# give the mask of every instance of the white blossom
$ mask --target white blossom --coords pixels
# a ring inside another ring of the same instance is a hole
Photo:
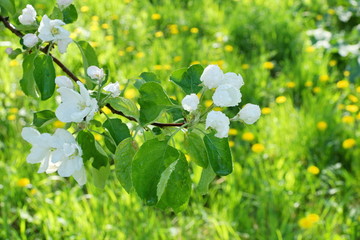
[[[359,42],[359,44],[349,45],[340,45],[338,53],[343,57],[345,57],[349,55],[350,53],[355,55],[359,54],[360,44]]]
[[[65,87],[60,87],[57,91],[60,93],[62,102],[56,110],[55,114],[60,121],[65,122],[81,122],[85,120],[90,121],[93,117],[95,113],[98,109],[97,100],[91,97],[88,91],[81,82],[77,82],[80,88],[80,93],[72,89]]]
[[[60,9],[63,9],[67,7],[72,4],[73,0],[57,0],[58,5]]]
[[[67,49],[67,47],[72,41],[72,39],[68,36],[70,36],[70,32],[66,30],[62,27],[60,27],[66,24],[62,21],[57,19],[53,20],[49,19],[47,15],[44,15],[40,23],[39,30],[38,28],[39,34],[39,38],[43,41],[51,41],[58,44],[59,52],[61,53],[65,53]]]
[[[193,93],[189,95],[187,95],[185,96],[182,101],[182,107],[187,111],[191,112],[197,110],[199,102],[199,99],[197,95]]]
[[[59,76],[55,78],[55,82],[59,87],[59,88],[63,87],[73,89],[74,87],[72,80],[65,76]]]
[[[233,86],[229,84],[223,84],[218,87],[215,91],[212,97],[213,101],[216,106],[225,107],[229,107],[238,105],[241,101],[242,96],[239,90]]]
[[[319,29],[315,29],[307,31],[307,33],[309,36],[313,36],[317,42],[314,45],[315,47],[320,48],[330,48],[330,42],[332,35],[332,33],[321,28],[317,28]]]
[[[208,65],[204,70],[200,78],[200,79],[204,84],[205,86],[209,88],[209,89],[218,87],[221,83],[224,75],[222,70],[216,65]]]
[[[24,35],[22,39],[23,39],[23,43],[25,46],[30,48],[34,46],[39,42],[39,38],[35,35],[37,34],[27,33],[29,34]]]
[[[242,76],[240,74],[232,73],[234,72],[229,72],[224,74],[222,84],[229,84],[233,86],[238,89],[240,89],[244,84],[244,82]]]
[[[118,97],[120,94],[120,87],[118,82],[109,84],[106,86],[104,88],[105,91],[110,92],[112,97]]]
[[[252,124],[256,122],[260,117],[261,113],[260,107],[258,105],[250,104],[246,104],[233,119],[234,120],[241,120],[245,122],[247,124]]]
[[[86,176],[82,157],[82,151],[72,134],[63,129],[57,129],[53,136],[47,133],[41,134],[34,128],[26,127],[22,130],[22,137],[33,146],[27,158],[27,163],[41,163],[38,173],[46,172],[47,173],[52,173],[57,171],[60,176],[65,177],[73,176],[80,186],[86,183]]]
[[[208,113],[206,120],[206,129],[208,129],[210,127],[216,130],[218,132],[214,135],[219,138],[224,138],[228,136],[230,121],[228,117],[223,113],[219,111],[212,111]]]
[[[87,72],[88,76],[92,79],[95,79],[100,81],[104,78],[105,74],[103,69],[96,66],[91,66],[87,68]]]
[[[26,25],[32,25],[36,20],[36,16],[37,14],[35,10],[32,5],[28,4],[25,6],[27,7],[22,10],[22,13],[18,18],[21,24]]]

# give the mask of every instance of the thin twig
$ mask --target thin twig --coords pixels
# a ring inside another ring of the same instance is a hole
[[[53,60],[62,70],[64,72],[75,82],[80,81],[80,79],[72,72],[58,59],[51,54],[48,55],[51,56]],[[9,18],[7,17],[0,16],[0,20],[4,25],[4,26],[17,36],[21,38],[25,35],[23,33],[12,26],[9,21]],[[159,123],[155,122],[150,124],[161,128],[168,127],[180,127],[187,123],[184,122],[180,123]],[[122,112],[115,109],[109,104],[105,105],[110,109],[112,113],[122,116],[128,119],[128,120],[138,122],[135,118],[126,115]],[[51,43],[43,48],[40,49],[40,51],[46,54],[51,51],[52,45]]]

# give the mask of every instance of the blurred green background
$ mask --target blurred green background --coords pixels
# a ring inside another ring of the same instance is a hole
[[[54,99],[41,103],[23,95],[18,82],[22,75],[21,57],[11,61],[7,56],[4,49],[20,47],[19,40],[7,30],[0,26],[0,165],[0,239],[258,239],[287,239],[360,240],[360,149],[359,110],[360,84],[359,49],[345,54],[346,46],[359,44],[360,28],[360,7],[358,1],[312,0],[115,0],[100,1],[89,0],[75,1],[79,14],[78,22],[65,27],[72,32],[72,39],[89,41],[98,54],[101,65],[109,67],[111,80],[124,85],[128,79],[136,78],[142,71],[153,71],[161,77],[163,85],[170,95],[181,98],[168,79],[172,71],[197,63],[204,65],[217,64],[226,72],[237,72],[243,76],[245,84],[242,88],[243,101],[261,105],[263,115],[255,125],[231,124],[230,136],[235,170],[230,176],[215,179],[208,195],[202,196],[193,191],[188,208],[184,212],[177,214],[142,205],[140,198],[125,193],[113,173],[104,190],[88,184],[82,189],[71,179],[64,179],[55,175],[36,174],[38,166],[27,164],[25,160],[30,148],[20,137],[21,128],[32,123],[32,112],[56,105]],[[59,57],[67,66],[81,77],[83,73],[81,57],[73,43],[67,53]],[[40,16],[51,13],[55,1],[41,0],[15,1],[19,10],[32,3]],[[324,29],[332,34],[330,40],[307,34],[311,29]],[[124,93],[127,98],[136,98],[138,93],[131,87]],[[199,180],[199,170],[195,166],[191,176],[195,182]],[[321,40],[327,41],[327,48],[319,47]],[[54,122],[53,127],[63,127],[62,122]],[[57,68],[57,75],[64,74]]]

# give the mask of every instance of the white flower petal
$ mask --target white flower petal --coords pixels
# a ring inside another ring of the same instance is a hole
[[[38,143],[38,139],[40,135],[40,134],[36,129],[29,127],[24,127],[21,134],[23,139],[33,145]]]
[[[223,78],[223,71],[216,65],[208,65],[204,70],[200,78],[200,79],[204,84],[205,86],[209,88],[209,89],[218,87],[220,85]]]
[[[37,146],[33,146],[30,153],[27,157],[26,161],[31,164],[39,163],[43,161],[48,155],[49,150],[50,149]]]
[[[60,87],[58,88],[62,87],[69,88],[69,89],[73,89],[74,87],[72,80],[65,76],[58,76],[58,78],[57,76],[55,80],[56,84]]]
[[[198,106],[199,102],[199,99],[197,95],[193,93],[193,94],[188,95],[183,98],[182,103],[182,107],[187,111],[191,112],[196,110]]]
[[[259,106],[258,105],[250,104],[246,104],[239,112],[234,119],[238,119],[243,121],[247,124],[252,124],[256,122],[260,117],[261,115],[261,111]]]
[[[215,129],[218,132],[214,135],[219,138],[224,138],[228,136],[230,121],[228,117],[223,113],[218,111],[212,111],[208,113],[206,120],[206,129],[211,128]]]
[[[74,178],[80,186],[84,185],[85,184],[87,180],[85,168],[84,167],[79,170],[74,172],[73,175]]]
[[[229,107],[238,105],[241,101],[242,96],[239,90],[233,86],[229,84],[223,84],[218,87],[215,91],[212,98],[214,103],[216,106],[225,107]]]

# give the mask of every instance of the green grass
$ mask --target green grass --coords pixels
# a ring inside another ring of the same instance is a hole
[[[33,111],[56,107],[54,99],[39,103],[18,93],[22,71],[20,58],[11,62],[4,53],[5,47],[0,47],[0,86],[0,239],[228,239],[305,239],[355,240],[360,238],[360,165],[359,116],[342,108],[351,103],[350,94],[360,99],[360,92],[356,90],[360,83],[348,60],[320,49],[311,52],[307,51],[310,41],[305,31],[323,25],[336,34],[344,27],[335,16],[328,14],[328,9],[339,5],[342,1],[309,0],[297,1],[288,0],[268,1],[172,0],[106,1],[75,1],[78,8],[88,6],[89,10],[80,14],[78,21],[70,26],[76,40],[86,39],[94,44],[102,66],[109,66],[111,80],[125,84],[127,79],[134,79],[143,71],[154,71],[160,76],[168,93],[180,99],[185,95],[174,91],[174,86],[168,80],[172,71],[198,61],[205,65],[218,62],[224,70],[241,73],[245,79],[242,103],[249,102],[271,108],[271,113],[263,116],[256,124],[248,126],[238,123],[232,125],[239,133],[231,138],[233,142],[234,173],[229,176],[216,179],[212,184],[208,195],[201,196],[194,190],[188,207],[184,212],[176,214],[145,206],[135,194],[129,195],[123,191],[113,172],[104,190],[88,184],[82,189],[72,180],[36,173],[38,166],[27,164],[26,159],[30,146],[20,137],[22,127],[31,123]],[[67,54],[59,56],[69,68],[79,75],[84,75],[77,47],[71,45]],[[29,1],[37,8],[39,15],[52,12],[48,0],[17,1],[19,10]],[[310,228],[302,229],[297,222],[311,212],[320,216],[320,220]],[[10,32],[1,28],[0,41],[11,41],[14,48],[19,46],[18,41]],[[336,82],[347,78],[342,72],[350,69],[350,87],[343,89],[336,88]],[[353,138],[358,142],[353,148],[343,149],[343,140]],[[346,27],[345,38],[355,41],[356,36],[349,26],[356,25],[351,23]],[[250,142],[241,140],[243,132],[252,132],[256,138]],[[262,144],[266,149],[258,154],[250,149],[256,143]],[[29,178],[31,185],[20,187],[17,183],[20,178]],[[343,115],[352,115],[355,119],[355,123],[343,123]],[[306,170],[312,164],[321,170],[317,176]],[[192,177],[195,182],[199,180],[199,169],[193,165]],[[263,64],[271,60],[276,66],[271,70],[264,69]],[[316,127],[321,120],[328,124],[323,132]],[[177,24],[178,34],[171,34],[170,24]],[[281,104],[275,101],[278,96],[285,96],[287,101]],[[330,80],[326,82],[319,81],[320,75],[329,75]],[[160,13],[161,20],[151,20],[152,13]],[[338,60],[337,66],[329,66],[329,60]],[[157,31],[163,31],[164,37],[154,37]],[[225,51],[226,45],[232,45],[233,51]],[[295,82],[295,88],[286,87],[289,82]],[[190,28],[197,28],[199,33],[191,33]],[[317,20],[317,15],[323,15],[323,20]],[[181,56],[181,61],[174,61],[176,56]],[[243,64],[248,64],[249,68],[245,70]],[[57,75],[63,74],[57,69]]]

